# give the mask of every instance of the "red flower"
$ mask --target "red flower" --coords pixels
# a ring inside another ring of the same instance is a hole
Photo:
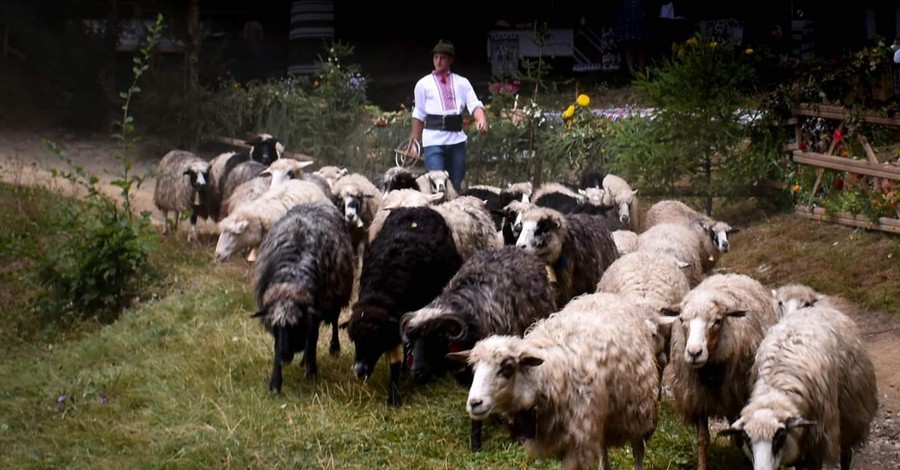
[[[836,178],[833,182],[833,189],[837,190],[841,190],[843,187],[844,183],[842,178]]]
[[[799,144],[799,146],[800,150],[804,151],[804,152],[808,150],[808,143],[805,141],[801,141]]]
[[[842,140],[843,136],[841,131],[839,130],[835,130],[833,136],[835,144],[836,143],[840,143]]]

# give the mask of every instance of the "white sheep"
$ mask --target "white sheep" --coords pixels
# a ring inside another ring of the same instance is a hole
[[[678,223],[688,226],[697,231],[703,241],[701,257],[703,264],[703,272],[709,272],[718,262],[722,255],[730,250],[730,243],[728,236],[739,232],[738,228],[733,228],[725,222],[716,220],[695,210],[681,201],[673,200],[663,200],[654,204],[649,208],[644,216],[644,229],[646,230],[653,226],[665,223]]]
[[[350,233],[357,259],[361,260],[364,247],[367,242],[368,231],[382,203],[382,193],[367,177],[358,173],[350,173],[337,179],[332,186],[332,195],[336,204],[341,211]]]
[[[858,312],[859,306],[848,300],[843,297],[823,294],[806,285],[797,283],[790,283],[781,286],[772,291],[778,303],[779,309],[782,316],[789,314],[803,308],[815,306],[826,306],[850,314]]]
[[[431,194],[444,193],[443,201],[449,201],[454,199],[459,196],[457,190],[453,185],[449,178],[449,172],[442,170],[433,170],[420,175],[416,180],[420,191],[426,194]]]
[[[615,243],[620,256],[636,251],[638,248],[638,233],[625,229],[618,230],[614,230],[611,234]]]
[[[878,407],[877,387],[874,366],[854,322],[840,311],[828,307],[814,306],[796,310],[772,327],[758,348],[754,369],[755,380],[750,398],[739,418],[723,434],[739,435],[745,452],[752,459],[756,470],[774,470],[783,466],[817,468],[840,461],[841,469],[850,469],[853,448],[864,442]]]
[[[254,248],[258,246],[263,237],[277,220],[286,214],[289,209],[298,204],[319,202],[333,204],[330,197],[322,192],[316,184],[303,180],[290,180],[276,187],[272,188],[260,197],[254,200],[236,207],[233,212],[219,223],[219,237],[215,252],[215,258],[217,262],[222,262],[239,250],[246,248]],[[254,261],[252,254],[248,261]]]
[[[153,196],[153,201],[156,207],[162,212],[164,228],[163,233],[168,233],[168,211],[175,211],[174,226],[176,232],[181,213],[191,211],[190,220],[191,227],[188,237],[188,241],[196,237],[196,222],[198,217],[207,218],[207,195],[209,187],[209,163],[191,152],[180,150],[174,150],[165,154],[157,165],[156,183]]]
[[[645,315],[657,324],[656,341],[656,353],[660,376],[669,360],[670,341],[671,337],[670,322],[660,322],[659,313],[678,305],[691,288],[689,280],[680,267],[678,260],[665,254],[643,251],[639,250],[622,256],[613,262],[604,273],[597,286],[597,291],[616,294],[639,305],[646,310]]]
[[[680,224],[660,224],[652,227],[638,235],[637,250],[658,253],[674,257],[679,261],[679,265],[687,277],[692,287],[697,285],[702,280],[704,275],[702,261],[702,240],[695,230]]]
[[[253,178],[243,182],[228,194],[222,206],[222,216],[227,216],[239,205],[256,199],[264,194],[269,188],[277,186],[290,179],[302,179],[306,176],[302,169],[312,163],[289,158],[279,158]]]
[[[611,468],[608,449],[627,443],[631,445],[636,469],[643,468],[644,446],[656,429],[658,418],[657,393],[659,382],[646,323],[636,316],[623,311],[622,304],[610,304],[598,311],[568,307],[533,325],[524,337],[494,335],[481,340],[469,351],[450,354],[452,358],[467,361],[474,371],[474,377],[465,406],[472,419],[484,419],[495,413],[511,416],[513,430],[525,440],[526,452],[532,457],[561,459],[565,469],[595,469],[599,460],[605,470]]]
[[[611,174],[607,174],[603,179],[602,183],[603,195],[603,205],[609,207],[614,207],[609,215],[616,215],[618,219],[624,226],[636,230],[640,226],[638,218],[639,213],[637,193],[625,180],[618,176]]]
[[[324,166],[314,172],[314,174],[318,175],[324,178],[328,183],[329,187],[333,187],[336,180],[348,173],[348,169],[340,167],[334,166]]]
[[[677,309],[666,313],[677,313],[680,326],[672,326],[672,345],[670,363],[673,377],[671,387],[676,410],[685,422],[696,427],[698,443],[698,470],[708,470],[709,418],[736,419],[750,396],[751,385],[750,378],[756,350],[769,328],[778,321],[777,305],[771,291],[756,280],[744,274],[727,273],[710,275],[685,295]]]
[[[470,258],[476,252],[482,249],[491,248],[497,249],[503,246],[502,238],[495,229],[494,223],[484,201],[474,196],[459,196],[451,200],[433,206],[444,218],[449,226],[459,254],[464,261]]]

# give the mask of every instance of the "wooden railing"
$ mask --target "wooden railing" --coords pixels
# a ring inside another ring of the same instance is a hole
[[[795,126],[795,143],[788,146],[787,150],[791,152],[793,161],[800,164],[818,167],[817,177],[811,192],[811,201],[817,192],[826,169],[854,173],[861,175],[895,181],[900,181],[900,166],[888,163],[881,162],[870,145],[861,133],[856,134],[866,153],[866,160],[857,160],[833,155],[836,145],[834,140],[826,153],[803,151],[798,147],[802,139],[800,123],[802,117],[812,117],[840,121],[838,129],[843,129],[847,120],[852,118],[864,123],[882,125],[900,129],[900,118],[887,117],[880,113],[869,111],[851,113],[842,107],[824,105],[818,106],[802,105],[791,110],[794,117],[787,122]],[[886,231],[900,234],[900,207],[897,208],[897,218],[882,217],[874,221],[863,215],[849,213],[829,214],[822,208],[814,208],[809,205],[796,205],[795,211],[798,215],[816,220],[830,221],[848,225]]]

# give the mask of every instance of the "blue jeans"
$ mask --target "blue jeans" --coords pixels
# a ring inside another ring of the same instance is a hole
[[[466,169],[466,141],[451,145],[443,145],[427,146],[423,148],[425,171],[444,170],[448,172],[450,180],[457,191],[460,190],[462,182],[464,178]]]

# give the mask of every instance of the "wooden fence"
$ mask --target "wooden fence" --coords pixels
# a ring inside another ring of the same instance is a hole
[[[826,153],[821,153],[801,150],[799,144],[802,140],[801,119],[805,117],[812,117],[839,121],[838,129],[845,128],[847,121],[851,119],[866,123],[888,126],[900,130],[900,118],[887,117],[880,113],[869,111],[851,113],[842,107],[823,105],[802,105],[792,109],[793,118],[789,119],[787,124],[795,126],[795,142],[786,148],[792,153],[792,160],[799,164],[814,166],[819,168],[811,194],[811,200],[818,191],[825,169],[847,172],[877,178],[881,178],[900,182],[900,166],[888,163],[881,162],[870,145],[861,133],[856,134],[866,153],[866,160],[857,160],[833,155],[837,142],[833,140]],[[874,221],[865,216],[846,212],[835,215],[827,214],[824,209],[803,205],[797,205],[794,212],[803,217],[890,232],[900,234],[900,206],[896,218],[882,217]]]

